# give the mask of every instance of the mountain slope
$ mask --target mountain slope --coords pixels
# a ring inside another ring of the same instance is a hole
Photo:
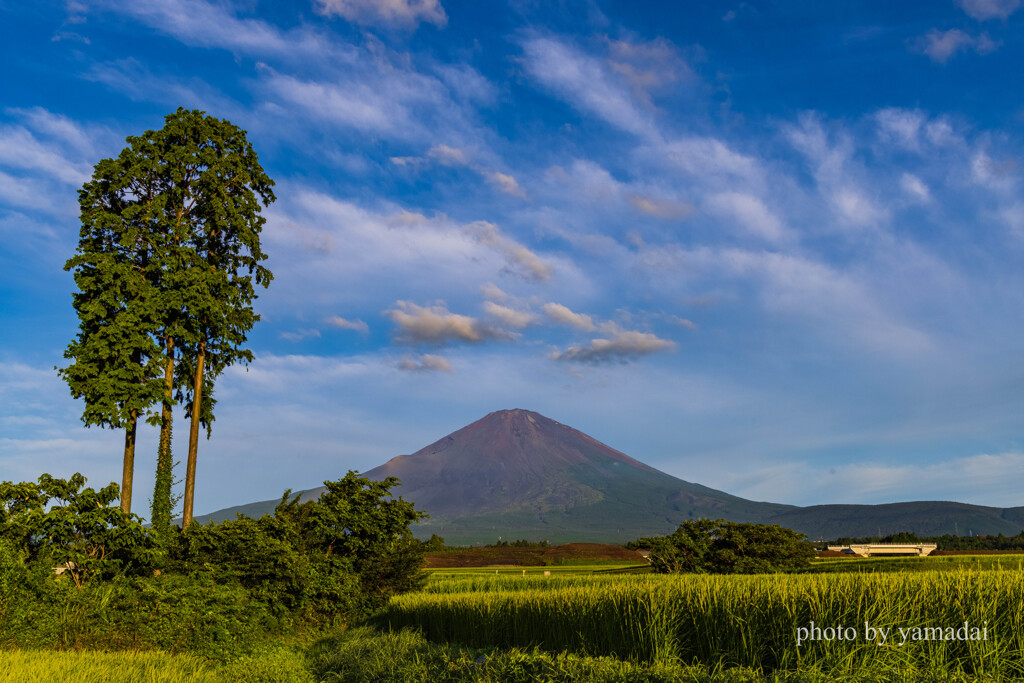
[[[669,534],[685,519],[714,518],[779,524],[798,530],[815,539],[910,531],[921,534],[966,533],[1017,534],[1024,526],[1024,508],[1002,509],[943,502],[899,503],[887,505],[829,505],[801,507],[747,500],[665,474],[574,429],[529,410],[504,410],[495,412],[413,453],[396,457],[363,475],[377,481],[393,475],[403,483],[392,491],[432,515],[414,529],[418,538],[438,533],[450,543],[461,544],[520,538],[555,542],[588,541],[624,542],[641,536]],[[235,512],[253,516],[274,510],[276,500],[224,509],[198,520],[233,518]],[[303,491],[303,499],[316,498],[324,489]]]

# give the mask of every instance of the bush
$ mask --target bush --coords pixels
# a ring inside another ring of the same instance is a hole
[[[814,548],[803,535],[781,526],[730,522],[723,520],[684,521],[674,533],[665,537],[640,539],[652,549],[650,560],[654,571],[664,573],[680,572],[693,573],[746,574],[767,573],[807,566],[814,555]]]
[[[119,485],[112,483],[98,491],[84,487],[87,478],[77,473],[67,480],[41,475],[36,483],[0,482],[0,536],[24,552],[29,560],[49,563],[50,567],[62,567],[80,589],[89,581],[109,579],[117,575],[143,575],[151,572],[159,556],[157,546],[150,532],[142,526],[140,518],[124,512],[112,502],[119,499]]]

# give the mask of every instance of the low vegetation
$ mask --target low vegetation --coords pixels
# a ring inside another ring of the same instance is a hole
[[[656,573],[679,573],[753,574],[796,569],[808,566],[815,555],[814,548],[803,535],[781,526],[701,519],[684,521],[673,534],[663,537],[642,538],[629,544],[629,548],[649,548],[651,566]]]
[[[389,497],[394,481],[372,482],[352,474],[328,485],[319,501],[303,503],[284,497],[272,516],[155,532],[115,506],[116,484],[94,492],[78,475],[66,481],[44,476],[38,482],[0,485],[0,681],[259,681],[263,682],[356,681],[688,681],[714,683],[816,681],[1012,680],[1024,676],[1024,574],[1019,561],[999,556],[818,561],[806,568],[809,546],[798,535],[772,527],[714,522],[686,523],[670,537],[641,540],[653,548],[651,566],[668,573],[611,574],[595,557],[622,553],[634,561],[613,568],[648,567],[637,551],[589,544],[548,547],[511,543],[498,547],[436,552],[437,556],[493,559],[501,553],[538,554],[547,563],[530,568],[435,570],[431,578],[420,569],[427,546],[411,538],[408,525],[420,516],[409,503]]]
[[[416,628],[432,642],[452,642],[475,648],[540,648],[545,651],[607,656],[638,663],[674,662],[717,669],[738,667],[767,672],[810,670],[835,674],[911,670],[1012,678],[1024,675],[1024,576],[1019,570],[980,572],[809,575],[580,577],[561,579],[498,577],[431,583],[426,591],[394,597],[377,622],[384,629]],[[978,629],[975,640],[923,638],[912,628],[959,628],[965,624]],[[833,637],[815,637],[812,630],[798,647],[799,628],[833,629]],[[867,637],[865,627],[889,629],[888,641]],[[835,637],[834,628],[853,629],[853,638]]]
[[[0,644],[28,648],[91,648],[185,652],[222,663],[248,654],[262,643],[345,624],[374,612],[398,592],[414,590],[423,585],[422,546],[410,535],[409,524],[421,516],[410,503],[390,497],[389,490],[397,481],[371,482],[350,472],[344,479],[330,483],[318,501],[302,503],[285,495],[273,516],[172,529],[162,534],[142,526],[138,518],[110,504],[118,497],[116,483],[94,492],[79,474],[66,481],[44,475],[37,483],[0,483]]]

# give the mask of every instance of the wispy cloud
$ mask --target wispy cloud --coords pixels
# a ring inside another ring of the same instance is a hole
[[[505,257],[513,269],[528,278],[544,282],[552,277],[552,267],[543,261],[538,255],[512,239],[504,235],[497,226],[492,223],[484,221],[478,221],[465,227],[467,233],[481,244],[494,249]]]
[[[443,302],[427,307],[422,307],[408,301],[397,301],[395,309],[390,310],[385,313],[398,327],[397,342],[405,344],[422,344],[443,345],[453,341],[477,344],[490,340],[514,340],[513,336],[505,330],[485,324],[473,317],[451,313]]]
[[[588,344],[571,346],[564,351],[552,354],[552,360],[597,364],[613,362],[626,362],[638,357],[671,350],[675,348],[675,343],[650,333],[622,329],[614,323],[605,323],[600,329],[609,337],[592,339]]]
[[[400,370],[412,372],[440,372],[451,373],[454,371],[452,366],[446,358],[437,355],[429,354],[423,354],[416,358],[407,357],[400,360],[397,366]]]
[[[914,45],[916,49],[938,63],[944,64],[960,51],[971,50],[980,55],[988,54],[998,49],[999,44],[994,41],[985,33],[973,36],[959,29],[952,29],[945,31],[934,29],[915,41]]]
[[[956,0],[956,4],[960,6],[969,16],[980,21],[992,19],[1000,19],[1005,20],[1022,7],[1022,0]]]
[[[572,327],[585,331],[592,331],[596,329],[593,319],[588,315],[574,312],[566,306],[552,302],[544,305],[543,308],[544,313],[554,322]]]
[[[492,302],[487,300],[484,304],[484,309],[486,314],[496,319],[504,326],[511,329],[522,329],[536,323],[538,317],[528,311],[518,310]]]
[[[315,0],[316,10],[324,14],[340,16],[349,21],[360,24],[412,27],[421,22],[431,23],[443,28],[447,22],[447,16],[439,0]]]
[[[757,197],[742,193],[730,192],[713,195],[708,199],[707,208],[711,211],[739,223],[743,230],[759,238],[772,242],[777,242],[787,238],[787,231],[778,217]]]
[[[319,330],[314,328],[305,328],[293,331],[282,332],[280,336],[288,341],[297,342],[309,338],[320,338],[321,334]]]
[[[363,320],[348,320],[339,316],[334,316],[327,318],[325,322],[329,325],[336,328],[355,331],[365,333],[369,331],[368,325]]]
[[[523,54],[522,63],[531,76],[545,88],[565,99],[584,112],[595,115],[616,127],[638,135],[649,136],[654,133],[654,127],[648,115],[638,108],[633,97],[628,89],[617,83],[601,60],[595,59],[573,45],[556,38],[535,36],[522,42]]]
[[[329,52],[328,46],[322,37],[304,26],[286,31],[260,19],[238,17],[228,6],[199,0],[140,0],[130,3],[122,3],[109,0],[90,0],[81,4],[86,11],[104,10],[128,16],[159,32],[169,35],[186,44],[201,47],[218,47],[247,54],[254,54],[259,56],[322,57]]]

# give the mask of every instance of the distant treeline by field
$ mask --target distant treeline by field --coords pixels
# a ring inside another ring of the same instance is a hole
[[[902,532],[883,536],[849,538],[851,537],[841,537],[827,543],[833,545],[838,545],[886,543],[901,544],[934,543],[938,546],[938,551],[1019,551],[1024,552],[1024,531],[1014,536],[996,535],[970,535],[964,536],[948,534],[937,536],[921,536],[908,532]]]

